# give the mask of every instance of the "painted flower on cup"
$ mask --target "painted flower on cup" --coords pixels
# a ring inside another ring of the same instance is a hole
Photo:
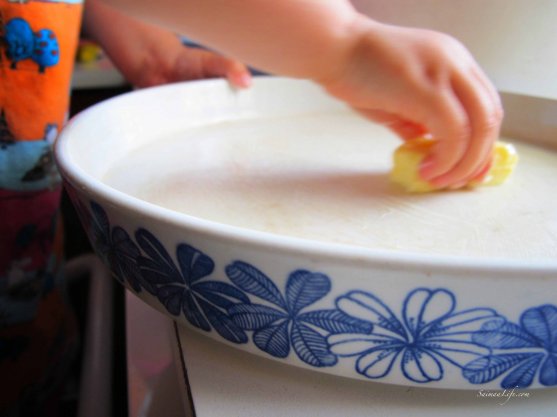
[[[519,324],[515,324],[502,319],[487,321],[473,337],[474,342],[490,349],[491,353],[467,364],[463,370],[464,377],[474,384],[480,384],[489,382],[505,374],[500,386],[505,389],[530,387],[537,375],[539,383],[543,386],[557,386],[557,306],[545,304],[541,306],[528,309],[520,317]]]
[[[453,293],[444,289],[433,289],[417,288],[409,293],[404,300],[401,317],[397,317],[386,304],[373,294],[360,291],[352,291],[336,299],[338,309],[357,318],[373,323],[373,331],[370,335],[354,334],[340,334],[328,336],[328,341],[331,351],[341,357],[357,357],[356,372],[370,379],[378,379],[386,377],[398,367],[406,379],[418,383],[426,383],[442,380],[445,371],[444,366],[448,364],[461,368],[464,364],[487,353],[487,349],[473,342],[472,336],[484,323],[498,316],[494,310],[486,308],[476,308],[455,312],[456,304]]]

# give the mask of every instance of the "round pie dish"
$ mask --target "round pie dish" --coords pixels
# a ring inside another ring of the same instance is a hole
[[[548,388],[557,386],[557,201],[528,169],[519,169],[509,185],[478,191],[436,193],[426,196],[407,196],[388,182],[389,155],[397,142],[387,131],[363,120],[309,82],[261,76],[248,91],[236,91],[220,80],[184,83],[132,92],[94,106],[72,119],[55,144],[55,156],[67,190],[98,256],[108,265],[114,277],[144,301],[173,319],[231,346],[288,364],[352,378],[420,387],[470,389]],[[557,157],[556,149],[519,148],[522,168],[532,164],[548,176]],[[533,163],[545,153],[548,163]]]

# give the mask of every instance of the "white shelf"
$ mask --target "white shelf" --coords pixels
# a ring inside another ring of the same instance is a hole
[[[178,334],[197,417],[226,416],[305,417],[309,416],[330,417],[367,417],[371,416],[408,417],[445,417],[449,415],[457,417],[486,416],[494,417],[543,416],[554,415],[557,404],[556,389],[521,391],[530,395],[526,397],[481,397],[479,390],[444,390],[396,386],[339,377],[289,366],[231,348],[188,329],[179,327]]]

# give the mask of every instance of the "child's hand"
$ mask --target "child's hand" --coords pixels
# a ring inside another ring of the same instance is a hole
[[[257,68],[272,73],[315,80],[327,90],[373,120],[386,124],[405,139],[430,133],[438,141],[421,167],[421,176],[437,188],[457,188],[487,172],[491,153],[501,125],[502,111],[497,93],[468,51],[452,37],[431,31],[397,27],[381,24],[358,13],[349,0],[284,0],[278,1],[244,0],[238,3],[215,0],[159,0],[156,7],[149,0],[105,0],[133,13],[153,19],[221,51],[225,51]]]
[[[249,87],[251,83],[251,76],[246,66],[238,61],[231,59],[210,51],[182,45],[178,38],[172,35],[173,39],[168,38],[164,44],[158,39],[151,37],[147,40],[154,42],[137,54],[143,59],[129,59],[124,62],[116,56],[113,60],[117,60],[119,69],[127,80],[136,87],[149,87],[174,82],[223,77],[227,79],[233,87],[244,88]]]
[[[459,188],[474,178],[483,176],[488,171],[493,145],[498,136],[503,114],[498,94],[466,48],[453,38],[433,31],[395,27],[363,19],[360,35],[347,54],[344,63],[332,78],[319,81],[329,93],[341,99],[366,116],[389,127],[404,139],[409,139],[429,133],[439,141],[420,168],[421,177],[437,188]]]
[[[251,76],[246,66],[238,61],[224,57],[214,52],[184,46],[179,38],[171,31],[133,18],[97,0],[87,0],[84,15],[84,29],[87,35],[98,42],[127,81],[136,87],[146,87],[181,81],[221,77],[227,78],[233,86],[241,88],[248,87],[251,82]]]

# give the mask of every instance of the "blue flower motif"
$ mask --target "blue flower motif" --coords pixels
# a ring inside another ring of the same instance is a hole
[[[553,386],[557,385],[557,307],[553,305],[543,305],[524,311],[520,318],[520,326],[502,319],[487,321],[473,337],[474,342],[493,350],[489,354],[468,363],[463,370],[464,377],[474,384],[479,384],[491,381],[507,373],[500,386],[505,389],[530,387],[537,374],[540,385]]]
[[[378,379],[387,376],[398,362],[402,373],[408,380],[418,383],[425,383],[442,380],[444,374],[443,361],[459,367],[485,353],[486,349],[472,342],[472,335],[487,321],[497,316],[494,310],[485,308],[477,308],[455,312],[456,303],[453,293],[445,289],[432,289],[419,288],[410,292],[405,299],[402,308],[402,319],[397,318],[390,308],[373,294],[360,291],[352,291],[336,299],[337,308],[348,314],[373,323],[374,329],[370,335],[352,334],[329,335],[328,341],[332,352],[342,357],[357,356],[356,371],[367,378]]]
[[[330,352],[326,339],[327,334],[345,332],[368,333],[373,329],[371,324],[351,317],[336,309],[301,312],[305,308],[323,298],[331,289],[330,279],[325,275],[298,269],[289,275],[286,285],[285,298],[274,283],[260,271],[248,263],[237,261],[226,267],[226,274],[237,287],[266,301],[270,304],[236,304],[228,310],[231,317],[242,329],[253,331],[253,341],[258,348],[275,357],[284,358],[289,355],[291,346],[302,361],[312,366],[319,367],[334,366],[337,362],[337,357]]]
[[[140,254],[139,250],[128,234],[123,228],[116,226],[111,229],[109,220],[107,215],[103,208],[96,202],[91,202],[91,214],[89,236],[98,254],[110,268],[117,279],[122,283],[126,280],[134,291],[139,292],[144,288],[149,292],[153,294],[155,290],[149,283],[143,280],[137,264],[137,260]]]
[[[159,300],[172,315],[177,316],[183,312],[187,320],[194,326],[205,331],[210,331],[213,327],[220,336],[234,343],[246,343],[248,339],[244,331],[227,315],[226,311],[236,303],[249,304],[249,299],[244,293],[228,283],[217,281],[207,281],[202,278],[211,275],[214,269],[214,263],[212,259],[202,252],[186,244],[179,244],[176,249],[177,267],[158,239],[145,229],[139,229],[135,235],[136,241],[145,254],[138,258],[137,263],[144,280],[156,289],[155,293]]]
[[[89,238],[90,242],[94,242],[92,233],[91,220],[92,222],[91,215],[89,208],[89,202],[86,204],[83,202],[75,188],[68,181],[64,180],[63,182],[63,186],[76,212],[84,230]]]

